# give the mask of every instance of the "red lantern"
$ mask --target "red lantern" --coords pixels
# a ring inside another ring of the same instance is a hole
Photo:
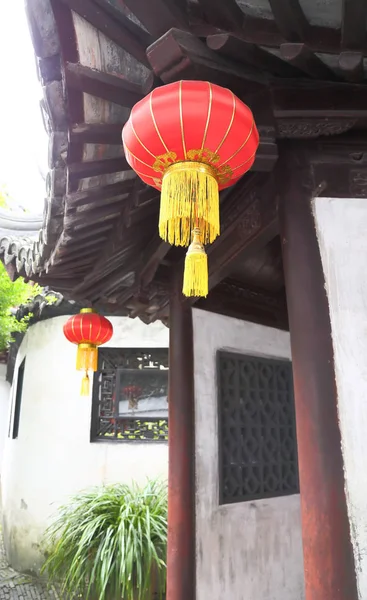
[[[78,345],[76,369],[86,372],[82,384],[82,395],[89,395],[89,379],[88,370],[96,371],[98,366],[98,346],[108,342],[111,338],[113,333],[113,327],[110,321],[104,317],[96,313],[91,309],[82,309],[80,314],[70,317],[63,327],[64,334],[68,341]]]
[[[125,386],[122,391],[127,398],[129,403],[128,405],[130,410],[133,410],[138,408],[138,399],[141,392],[142,391],[140,387],[135,385],[130,385],[132,386]]]
[[[207,261],[203,244],[210,243],[220,234],[219,211],[219,191],[237,182],[253,164],[260,139],[251,110],[229,90],[207,82],[195,81],[182,81],[157,88],[135,105],[123,130],[123,140],[126,159],[142,180],[161,191],[159,230],[161,237],[172,244],[187,246],[192,238],[193,243],[187,256],[188,278],[183,290],[186,295],[207,295]]]

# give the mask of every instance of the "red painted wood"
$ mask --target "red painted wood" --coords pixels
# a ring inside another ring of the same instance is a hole
[[[168,500],[168,542],[167,565],[167,600],[195,600],[195,542],[194,509],[194,398],[193,371],[193,344],[191,308],[181,303],[182,297],[180,290],[182,283],[182,273],[178,274],[176,287],[170,301],[169,397],[169,457]]]
[[[293,362],[300,481],[302,525],[306,594],[306,600],[357,600],[356,578],[344,487],[344,476],[340,434],[337,411],[337,398],[328,304],[324,284],[324,279],[311,208],[311,200],[314,184],[304,158],[294,152],[284,155],[287,178],[281,170],[279,176],[285,182],[279,195],[279,215]]]

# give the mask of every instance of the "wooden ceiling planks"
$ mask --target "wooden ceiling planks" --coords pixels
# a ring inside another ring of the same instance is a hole
[[[89,22],[98,30],[102,31],[109,38],[124,49],[142,63],[147,65],[147,60],[145,52],[146,45],[149,43],[149,35],[144,35],[144,31],[133,23],[118,10],[106,1],[99,2],[98,4],[91,0],[62,0],[67,6]],[[137,30],[140,29],[140,34]]]

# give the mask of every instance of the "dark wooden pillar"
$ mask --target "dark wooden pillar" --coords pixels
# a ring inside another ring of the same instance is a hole
[[[306,600],[357,600],[356,578],[344,486],[344,477],[340,434],[337,411],[337,398],[329,310],[324,284],[324,278],[312,211],[311,200],[314,190],[314,184],[305,158],[292,153],[285,162],[280,173],[283,183],[282,193],[279,199],[279,215],[292,351],[298,444]]]
[[[191,307],[183,304],[180,289],[183,283],[180,277],[170,299],[169,398],[169,466],[168,489],[168,541],[167,564],[167,600],[195,600],[195,538],[194,515],[194,399],[193,366],[193,332]]]

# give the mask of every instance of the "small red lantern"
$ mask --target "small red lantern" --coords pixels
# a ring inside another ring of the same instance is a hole
[[[108,342],[111,338],[113,334],[113,327],[110,321],[104,317],[94,312],[93,309],[81,309],[80,314],[70,317],[63,327],[64,334],[68,341],[78,345],[76,369],[86,372],[82,382],[82,395],[89,395],[89,379],[88,370],[97,371],[98,365],[98,346]]]
[[[186,260],[183,293],[189,296],[207,296],[208,289],[207,259],[203,245],[214,241],[220,233],[219,204],[219,191],[237,182],[253,165],[259,142],[259,136],[251,110],[229,90],[207,82],[197,81],[181,81],[156,88],[146,97],[135,105],[123,130],[123,140],[126,159],[142,180],[161,191],[161,202],[159,224],[160,237],[172,244],[186,246],[192,241]]]
[[[128,400],[128,406],[130,410],[133,410],[138,408],[139,395],[140,395],[142,391],[140,387],[135,385],[130,385],[132,386],[125,386],[122,390],[125,396]]]

